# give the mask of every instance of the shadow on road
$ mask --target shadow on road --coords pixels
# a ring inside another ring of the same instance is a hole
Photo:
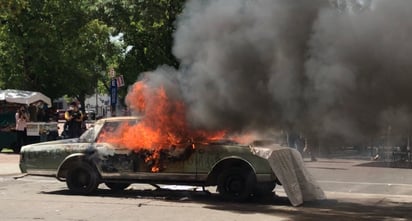
[[[3,150],[0,152],[1,155],[14,155],[18,156],[21,154],[19,153],[15,153],[11,151],[13,150],[5,150],[7,151]]]
[[[262,213],[288,217],[294,221],[337,220],[358,220],[362,221],[393,220],[411,220],[410,209],[412,205],[411,203],[399,203],[395,205],[387,202],[381,205],[369,205],[360,203],[356,203],[333,200],[324,200],[319,202],[306,203],[302,206],[295,209],[287,209],[277,206],[270,206],[258,204],[240,205],[227,205],[223,207],[220,205],[211,205],[206,207],[211,209],[222,210],[232,210],[241,213]]]
[[[223,201],[217,193],[212,193],[208,191],[182,190],[158,189],[147,189],[143,190],[131,189],[127,189],[123,191],[114,191],[107,189],[100,189],[88,196],[109,197],[118,198],[155,199],[168,201],[185,202],[201,202],[209,204],[230,203],[230,202]],[[287,197],[280,197],[273,193],[273,195],[260,198],[253,198],[243,203],[238,203],[241,205],[248,203],[258,204],[279,205],[286,205],[291,206],[291,205]],[[41,193],[45,194],[68,195],[77,195],[68,190],[59,190],[57,191],[42,191]]]
[[[102,197],[148,199],[154,199],[183,204],[188,203],[198,203],[205,204],[203,207],[208,209],[230,211],[241,214],[253,214],[257,213],[262,214],[287,217],[291,220],[298,221],[329,220],[366,220],[370,221],[383,220],[411,220],[410,208],[412,208],[412,203],[397,203],[383,199],[377,203],[366,200],[352,199],[335,200],[331,199],[311,202],[307,202],[303,205],[299,207],[292,207],[287,197],[277,196],[274,192],[273,195],[262,198],[255,198],[244,203],[239,203],[223,201],[217,194],[213,193],[200,191],[154,189],[140,190],[131,189],[120,192],[116,192],[106,189],[99,189],[97,192],[89,196],[96,197]],[[66,190],[58,190],[60,191],[40,192],[44,194],[73,195],[70,191]],[[146,206],[145,203],[141,203],[137,206]]]

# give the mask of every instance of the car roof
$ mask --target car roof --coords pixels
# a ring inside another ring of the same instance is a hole
[[[137,120],[141,119],[141,116],[119,116],[117,117],[111,117],[103,118],[98,120],[97,123],[112,122],[124,121],[133,120]]]

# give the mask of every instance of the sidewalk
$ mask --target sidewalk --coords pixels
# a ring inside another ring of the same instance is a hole
[[[334,152],[328,153],[320,153],[318,157],[323,158],[334,159],[334,158],[338,159],[342,159],[361,160],[372,160],[372,159],[374,155],[368,151],[358,152],[360,151],[354,150],[335,150]]]
[[[20,174],[21,172],[19,168],[19,158],[20,158],[19,154],[7,153],[2,153],[4,152],[0,153],[0,175],[13,175]]]

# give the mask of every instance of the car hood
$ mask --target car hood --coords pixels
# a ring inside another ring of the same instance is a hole
[[[61,153],[63,152],[67,154],[74,153],[84,152],[93,153],[97,153],[98,156],[101,157],[114,155],[116,148],[110,144],[106,143],[97,143],[83,142],[78,138],[74,138],[72,139],[66,139],[54,141],[44,142],[23,146],[21,150],[21,154],[40,152],[57,153]],[[126,153],[131,150],[119,149],[117,151],[122,151]]]
[[[37,146],[48,145],[61,144],[78,143],[79,143],[80,138],[79,140],[79,138],[73,138],[69,139],[64,139],[52,141],[43,142],[27,145],[25,146]]]
[[[66,149],[69,147],[77,146],[81,146],[85,148],[91,144],[87,143],[79,143],[80,139],[78,138],[73,138],[71,139],[66,139],[53,141],[43,142],[27,145],[23,146],[21,150],[22,153],[30,151],[36,151],[49,150]]]

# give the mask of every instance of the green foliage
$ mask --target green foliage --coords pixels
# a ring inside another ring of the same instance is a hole
[[[134,83],[140,73],[149,70],[153,69],[162,64],[167,64],[178,67],[178,63],[172,54],[173,33],[175,29],[174,23],[184,4],[183,0],[174,1],[170,0],[151,1],[147,0],[92,0],[72,1],[50,0],[2,0],[0,4],[0,88],[11,88],[27,90],[40,91],[53,99],[65,95],[83,100],[86,95],[93,94],[98,86],[101,90],[103,85],[108,90],[109,78],[106,74],[110,68],[114,67],[119,74],[123,74],[127,85]],[[123,36],[115,41],[110,41],[110,36]],[[125,96],[126,90],[122,90],[119,95]]]
[[[118,61],[117,72],[124,75],[125,80],[127,84],[133,84],[137,79],[139,74],[146,71],[154,69],[160,65],[166,64],[177,67],[180,64],[172,54],[173,36],[175,29],[175,22],[177,17],[182,11],[185,1],[181,0],[158,0],[160,1],[146,0],[133,1],[127,0],[116,0],[112,1],[105,1],[106,3],[98,5],[95,10],[106,23],[116,28],[115,33],[123,33],[123,48],[124,56]],[[126,47],[132,48],[127,52]]]

